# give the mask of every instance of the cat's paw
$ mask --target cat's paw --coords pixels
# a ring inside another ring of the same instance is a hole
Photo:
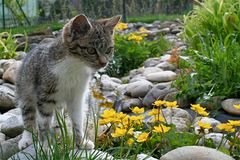
[[[26,148],[32,144],[33,142],[32,143],[32,138],[28,138],[25,137],[21,138],[21,139],[18,143],[18,147],[21,151],[22,150]]]
[[[82,143],[78,144],[77,145],[78,148],[82,149],[93,150],[95,146],[93,142],[90,140],[84,140]]]

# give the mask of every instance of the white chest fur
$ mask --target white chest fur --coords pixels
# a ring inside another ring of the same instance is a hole
[[[65,59],[65,60],[54,66],[53,70],[52,70],[54,74],[58,77],[58,81],[56,91],[57,89],[57,93],[55,98],[59,100],[60,101],[65,101],[65,102],[70,100],[75,96],[79,96],[79,98],[81,98],[88,87],[88,83],[90,79],[91,73],[92,72],[90,68],[85,65],[81,60],[74,58],[70,58],[70,57]]]

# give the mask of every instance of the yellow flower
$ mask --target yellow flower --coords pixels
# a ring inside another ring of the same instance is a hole
[[[112,108],[113,104],[114,103],[106,101],[101,103],[100,102],[99,107],[109,108]]]
[[[129,138],[131,139],[128,139],[127,143],[130,147],[134,142],[134,139],[133,138]]]
[[[104,110],[103,114],[101,114],[101,117],[106,119],[111,118],[115,118],[116,112],[114,109],[109,109],[111,110]]]
[[[95,99],[100,100],[104,100],[105,99],[103,95],[101,95],[103,94],[94,90],[92,90],[92,95]]]
[[[201,121],[198,121],[197,123],[200,128],[205,129],[211,129],[212,127],[210,123],[205,123]]]
[[[233,108],[240,109],[240,104],[236,104],[238,105],[232,105],[235,107]]]
[[[153,116],[156,115],[161,114],[161,111],[158,109],[154,109],[156,108],[153,109],[149,112],[148,113],[149,116]]]
[[[165,121],[164,117],[159,115],[160,116],[157,115],[153,117],[155,118],[151,120],[153,121],[151,122],[165,122]]]
[[[130,122],[138,125],[142,124],[142,122],[145,117],[142,115],[138,116],[130,116]]]
[[[109,119],[99,119],[98,123],[100,124],[98,125],[105,125],[109,123]]]
[[[149,133],[144,133],[140,134],[137,138],[137,142],[141,142],[139,143],[144,142],[148,140]]]
[[[116,128],[115,132],[111,134],[112,136],[112,137],[116,138],[117,137],[121,137],[125,135],[127,131],[126,129],[120,128]]]
[[[144,108],[135,107],[131,109],[133,113],[138,114],[144,113]]]
[[[172,127],[168,127],[164,125],[160,124],[159,126],[154,126],[153,132],[160,133],[164,133],[168,132],[171,128]]]
[[[126,23],[118,23],[116,27],[115,28],[115,29],[120,30],[124,30],[128,28],[128,24]]]
[[[141,27],[140,26],[139,31],[145,33],[150,31],[146,29],[147,28]]]
[[[231,125],[236,127],[239,126],[240,128],[240,120],[228,120],[230,126]]]
[[[127,117],[129,115],[122,113],[124,112],[118,112],[120,113],[116,113],[116,117],[119,119],[123,119]]]
[[[134,129],[135,128],[130,128],[127,133],[127,134],[132,135],[133,135],[134,131],[133,133]]]
[[[217,124],[217,128],[224,131],[231,133],[231,132],[235,132],[235,128],[233,128],[233,126],[228,123],[223,123],[218,125]]]
[[[131,40],[134,41],[138,42],[138,43],[143,40],[143,37],[141,36],[136,35],[132,33],[130,33],[128,37],[128,40],[131,41]]]
[[[178,101],[168,102],[166,100],[165,105],[167,108],[177,108],[178,107],[177,102]]]
[[[159,107],[165,104],[167,102],[163,100],[158,100],[154,102],[153,105]]]
[[[210,114],[204,110],[206,110],[206,108],[201,107],[200,104],[191,104],[192,107],[190,108],[200,115],[206,117]]]
[[[123,119],[122,120],[122,124],[124,128],[128,128],[130,123],[129,122],[129,116],[128,115]]]

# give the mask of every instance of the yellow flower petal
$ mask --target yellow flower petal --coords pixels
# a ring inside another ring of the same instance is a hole
[[[240,127],[240,120],[228,120],[230,126],[231,125],[237,127],[237,126]]]
[[[149,117],[150,116],[152,116],[156,115],[161,114],[161,111],[158,109],[153,108],[150,112],[148,112]]]
[[[178,101],[168,102],[166,100],[165,105],[167,108],[177,108],[178,107],[177,102]]]
[[[210,123],[205,123],[201,121],[198,121],[197,123],[200,128],[205,129],[211,129],[212,127]]]
[[[240,109],[240,104],[236,104],[238,105],[232,105],[235,107],[233,108]]]
[[[153,105],[159,107],[165,104],[167,102],[162,100],[158,100],[154,102]]]
[[[218,125],[217,124],[217,128],[224,131],[231,133],[231,132],[235,132],[235,128],[233,128],[233,126],[228,123],[223,123]]]
[[[128,139],[127,143],[130,147],[134,142],[134,139],[133,138],[129,138],[131,139]]]
[[[164,133],[168,132],[171,128],[172,127],[168,127],[164,125],[160,124],[159,126],[154,126],[153,132],[160,133]]]
[[[112,137],[116,138],[117,137],[121,137],[125,135],[127,131],[126,129],[120,128],[116,128],[115,132],[111,134],[112,136]]]
[[[140,134],[137,138],[137,142],[141,142],[139,143],[144,142],[148,140],[149,133],[144,133]]]
[[[138,114],[144,113],[144,108],[135,107],[131,109],[133,113]]]

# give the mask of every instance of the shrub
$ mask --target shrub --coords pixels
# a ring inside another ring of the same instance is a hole
[[[180,61],[180,67],[183,68],[179,78],[175,84],[182,91],[179,93],[187,95],[194,100],[198,97],[205,99],[209,99],[213,96],[221,96],[222,98],[235,97],[240,97],[240,83],[239,81],[240,75],[239,71],[240,67],[238,63],[240,60],[240,20],[239,22],[240,14],[240,4],[238,0],[206,0],[198,5],[194,9],[189,15],[185,17],[184,36],[189,44],[189,49],[184,53],[190,56],[190,60],[186,61]],[[189,73],[189,69],[194,72]]]
[[[152,41],[145,40],[145,34],[142,34],[133,33],[125,35],[116,34],[115,37],[115,53],[113,61],[110,63],[108,68],[107,69],[107,74],[114,77],[121,77],[127,74],[130,70],[138,68],[146,59],[151,57],[160,56],[162,53],[170,48],[170,44],[163,38],[161,37],[160,39]]]
[[[12,57],[16,56],[16,50],[18,46],[16,40],[14,39],[13,38],[11,33],[3,32],[1,33],[0,34],[0,59],[5,59],[14,58]]]

